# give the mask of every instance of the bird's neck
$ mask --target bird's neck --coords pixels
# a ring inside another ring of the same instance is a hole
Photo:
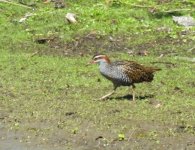
[[[99,61],[99,65],[100,67],[105,66],[103,67],[108,66],[111,64],[105,61],[101,61],[100,63]]]
[[[108,71],[109,69],[110,67],[111,69],[111,64],[107,62],[100,62],[99,64],[100,72],[103,72],[101,73]]]

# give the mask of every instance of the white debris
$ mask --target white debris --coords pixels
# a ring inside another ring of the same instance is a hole
[[[173,17],[173,22],[174,20],[177,24],[182,25],[186,27],[193,26],[195,26],[195,21],[193,17],[189,16],[173,16],[172,19]]]
[[[66,16],[65,16],[67,20],[71,23],[76,23],[77,22],[76,17],[77,16],[73,13],[67,13]]]
[[[26,19],[34,15],[35,14],[30,13],[26,13],[24,17],[22,17],[19,21],[19,23],[21,23],[25,22]]]
[[[21,18],[19,21],[19,23],[26,22],[24,21],[28,18]]]

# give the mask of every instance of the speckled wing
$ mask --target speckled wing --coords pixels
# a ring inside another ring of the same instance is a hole
[[[121,66],[123,72],[128,75],[129,78],[132,82],[133,83],[147,82],[151,82],[153,79],[153,75],[154,77],[153,73],[159,69],[151,67],[146,67],[133,61],[118,61],[113,63],[116,64],[114,65]]]

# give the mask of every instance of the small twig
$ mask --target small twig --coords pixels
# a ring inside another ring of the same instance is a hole
[[[195,46],[193,47],[186,51],[189,52],[190,52],[195,49]]]
[[[38,54],[39,51],[37,51],[33,53],[28,57],[32,57]]]
[[[177,56],[176,58],[175,56],[175,59],[184,60],[190,62],[195,63],[195,58],[185,57],[181,57]]]
[[[23,7],[31,9],[33,8],[25,5],[24,5],[12,2],[10,2],[6,0],[0,0],[0,2],[2,2],[14,5]]]
[[[153,64],[158,64],[156,63],[162,64],[175,65],[174,63],[170,62],[157,61],[150,62]]]
[[[151,6],[146,6],[140,5],[132,4],[130,5],[134,7],[145,8],[154,8]]]
[[[163,13],[170,13],[177,12],[186,11],[190,11],[192,9],[172,9],[174,10],[161,11]]]

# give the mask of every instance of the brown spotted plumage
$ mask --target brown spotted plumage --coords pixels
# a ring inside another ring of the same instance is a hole
[[[146,67],[137,63],[133,61],[119,61],[117,62],[112,63],[118,66],[120,66],[124,69],[121,69],[125,72],[124,73],[128,75],[128,76],[132,81],[132,83],[150,82],[153,80],[154,75],[153,73],[161,69],[157,68],[151,67]]]
[[[135,91],[134,93],[135,84],[134,86],[135,83],[150,82],[153,80],[154,75],[153,73],[160,70],[159,68],[151,67],[147,67],[137,63],[133,61],[119,61],[111,62],[109,58],[105,55],[95,55],[93,58],[93,63],[98,63],[99,65],[100,72],[104,77],[113,82],[114,88],[114,90],[110,93],[102,97],[101,99],[104,99],[108,97],[114,93],[118,86],[132,86],[133,88],[133,100],[135,100]]]

